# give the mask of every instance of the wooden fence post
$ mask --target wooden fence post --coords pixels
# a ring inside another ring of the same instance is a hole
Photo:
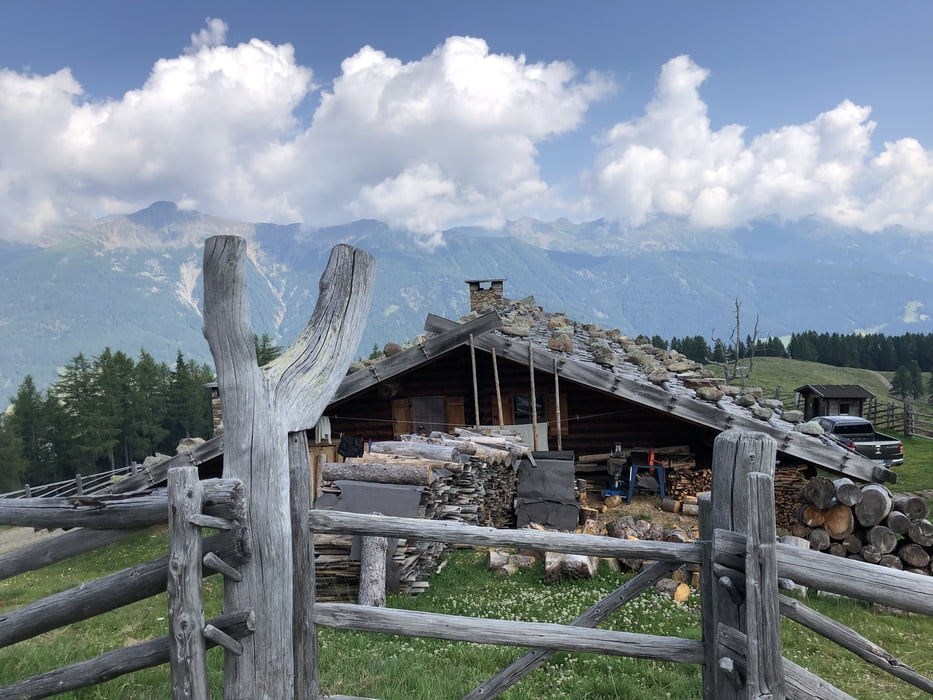
[[[289,473],[289,434],[313,428],[342,379],[358,345],[368,311],[374,275],[374,261],[367,253],[342,244],[335,247],[320,282],[320,293],[315,310],[298,339],[277,359],[260,368],[257,363],[246,288],[247,243],[236,236],[213,236],[204,243],[204,331],[214,359],[224,416],[224,474],[243,481],[247,514],[244,547],[254,555],[241,567],[241,581],[225,580],[224,609],[250,611],[255,614],[255,632],[243,641],[243,654],[226,653],[224,677],[225,697],[286,700],[295,696],[294,581],[295,556],[292,539],[292,492]]]
[[[208,700],[210,696],[206,665],[206,646],[203,634],[204,618],[201,585],[202,542],[200,528],[192,523],[192,519],[201,514],[202,504],[202,491],[197,467],[176,467],[168,471],[169,540],[170,548],[167,585],[169,608],[169,644],[172,691],[174,699]]]
[[[746,632],[746,606],[742,562],[734,562],[732,566],[724,566],[715,547],[715,530],[724,530],[747,534],[749,513],[749,473],[762,472],[773,479],[776,454],[776,441],[764,433],[727,430],[715,438],[713,455],[711,500],[709,506],[700,505],[710,513],[705,519],[701,508],[701,537],[711,537],[709,560],[704,559],[704,575],[706,583],[715,582],[712,586],[700,586],[703,597],[703,632],[706,651],[703,675],[703,696],[705,700],[730,700],[746,697],[746,659],[740,658],[721,643],[723,627]],[[772,519],[774,510],[772,501],[769,506]]]

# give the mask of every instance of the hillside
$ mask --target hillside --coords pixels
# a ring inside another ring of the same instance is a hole
[[[514,299],[531,296],[546,309],[633,335],[672,337],[721,335],[732,326],[735,300],[740,300],[747,327],[757,318],[760,337],[810,330],[846,333],[870,330],[891,335],[933,332],[933,322],[925,311],[933,307],[933,250],[927,239],[909,231],[895,230],[873,235],[827,228],[812,221],[791,225],[768,222],[741,231],[685,232],[669,221],[656,221],[635,231],[604,221],[581,223],[521,219],[494,231],[461,227],[423,237],[370,219],[327,228],[240,222],[178,208],[161,201],[141,211],[70,228],[70,237],[48,247],[6,247],[0,256],[0,388],[9,396],[27,373],[42,387],[55,379],[55,370],[80,352],[93,356],[108,346],[135,356],[143,347],[158,360],[172,362],[178,349],[197,361],[212,361],[202,334],[200,269],[204,240],[214,234],[236,234],[250,241],[249,287],[253,328],[284,345],[296,336],[314,308],[319,277],[333,245],[345,241],[373,253],[377,265],[374,299],[358,352],[361,357],[390,341],[407,342],[419,335],[428,312],[458,319],[468,311],[466,279],[506,278],[505,295]]]
[[[895,397],[889,394],[890,384],[883,374],[869,370],[839,367],[813,362],[773,357],[755,357],[753,363],[752,375],[745,381],[749,385],[762,387],[766,395],[773,395],[776,389],[783,396],[806,384],[823,384],[834,385],[857,384],[869,391],[880,401],[895,402]],[[720,374],[722,369],[714,365],[708,365],[709,369]]]

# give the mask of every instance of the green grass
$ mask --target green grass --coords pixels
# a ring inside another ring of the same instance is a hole
[[[796,388],[809,384],[859,384],[881,401],[895,401],[894,397],[890,395],[887,381],[893,373],[880,373],[869,370],[839,367],[813,362],[773,357],[756,357],[753,361],[752,372],[745,381],[746,385],[764,388],[766,396],[771,396],[776,388],[782,395],[793,392]],[[721,367],[708,364],[707,368],[721,376]]]
[[[388,635],[320,629],[322,689],[326,692],[410,700],[438,700],[460,697],[523,653],[522,649]],[[528,621],[566,622],[620,585],[626,578],[603,566],[594,580],[545,585],[541,565],[502,579],[485,570],[483,552],[459,549],[450,554],[448,567],[431,579],[431,588],[416,598],[391,597],[389,604],[397,608]],[[559,653],[503,696],[508,699],[565,698],[699,698],[701,676],[699,666],[586,654]],[[168,621],[164,594],[122,609],[0,650],[0,685],[119,647],[164,634]],[[100,552],[0,582],[0,613],[114,570],[160,556],[166,548],[165,528],[158,528]],[[781,627],[785,655],[857,697],[872,700],[921,697],[921,693],[786,619]],[[933,677],[933,641],[927,617],[880,614],[860,602],[811,596],[806,603],[852,627],[922,673]],[[648,591],[611,617],[603,627],[639,633],[700,638],[700,616],[698,595],[679,605]],[[76,698],[170,698],[167,666],[121,677],[96,687],[62,696]],[[205,580],[206,615],[215,614],[220,607],[221,581],[216,575]],[[222,653],[216,649],[207,653],[214,697],[222,694]]]

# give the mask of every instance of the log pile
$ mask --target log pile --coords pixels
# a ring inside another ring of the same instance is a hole
[[[405,441],[373,443],[368,453],[341,463],[324,463],[321,472],[323,482],[321,492],[340,493],[336,482],[344,480],[374,483],[418,486],[422,488],[417,516],[425,519],[454,520],[477,525],[501,528],[515,527],[513,503],[516,487],[516,473],[513,467],[513,455],[524,447],[503,448],[507,441],[502,440],[494,446],[449,436],[413,437]],[[318,534],[315,538],[315,573],[319,600],[353,600],[357,595],[360,576],[360,562],[351,558],[353,536]],[[428,587],[427,578],[434,573],[445,547],[442,543],[410,540],[389,540],[389,545],[401,595],[414,595]]]
[[[612,537],[634,540],[646,540],[685,543],[694,542],[699,539],[699,526],[684,528],[683,526],[667,527],[627,515],[608,521],[605,526],[605,535]],[[673,572],[670,578],[680,583],[685,583],[695,589],[699,589],[700,575],[699,564],[684,564]],[[641,559],[627,559],[618,560],[624,569],[637,572],[652,563]],[[678,596],[683,594],[683,589],[675,587]]]
[[[812,549],[924,575],[933,575],[933,525],[929,519],[929,503],[919,496],[895,496],[882,484],[857,485],[847,478],[831,479],[818,476],[809,479],[800,491],[794,521],[790,528],[791,534],[808,540]]]

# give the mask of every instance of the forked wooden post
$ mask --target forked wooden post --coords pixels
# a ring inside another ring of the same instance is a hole
[[[252,556],[241,568],[242,580],[225,582],[224,605],[227,610],[252,611],[255,615],[255,633],[243,640],[243,655],[225,654],[225,697],[286,700],[309,693],[307,682],[297,689],[295,653],[305,654],[314,646],[295,639],[295,557],[308,557],[309,545],[294,543],[291,508],[301,508],[306,517],[310,502],[308,491],[291,495],[289,435],[314,426],[342,379],[359,342],[370,302],[375,263],[369,254],[346,245],[335,246],[321,279],[318,303],[302,334],[281,356],[261,369],[257,364],[246,291],[247,244],[241,237],[217,236],[206,240],[204,258],[205,332],[217,369],[219,394],[224,407],[225,476],[243,481],[246,504],[244,543]],[[297,626],[307,634],[313,634],[313,625],[306,619]]]
[[[776,454],[776,440],[763,433],[728,430],[717,436],[714,445],[712,495],[702,497],[700,505],[701,540],[705,543],[701,588],[705,650],[703,677],[703,700],[729,700],[753,697],[784,697],[777,604],[777,576],[774,561],[774,519],[773,482]],[[748,535],[747,561],[736,561],[720,556],[715,547],[717,529]],[[747,635],[747,649],[741,650],[729,649],[730,629]],[[761,666],[776,661],[777,670],[765,670]],[[754,585],[757,590],[749,592],[748,587]]]

